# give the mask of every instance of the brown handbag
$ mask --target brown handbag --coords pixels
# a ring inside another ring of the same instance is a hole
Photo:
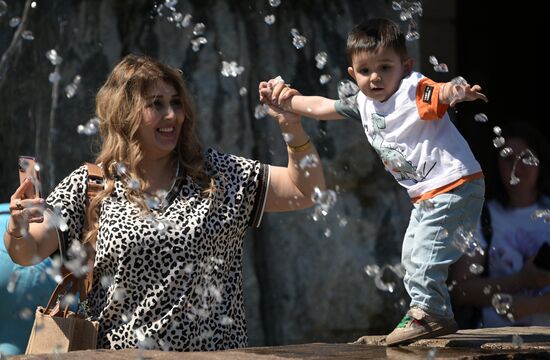
[[[75,297],[79,294],[80,304],[83,304],[91,287],[93,279],[93,261],[89,261],[89,270],[85,277],[79,279],[73,274],[62,270],[63,279],[54,290],[46,307],[39,306],[36,310],[33,326],[25,354],[61,353],[70,351],[96,349],[99,323],[88,319],[81,315],[69,310],[69,296]],[[86,207],[88,207],[91,200],[97,193],[103,189],[103,170],[98,166],[87,162],[88,172],[88,177],[86,193]],[[95,253],[95,244],[85,244],[92,260]]]
[[[77,292],[81,294],[80,299],[82,303],[85,292],[83,288],[83,280],[77,278],[71,273],[64,277],[62,281],[54,290],[46,307],[39,306],[36,311],[35,318],[31,333],[25,354],[34,354],[57,353],[80,350],[96,349],[97,344],[98,322],[85,319],[84,317],[69,310],[69,305],[67,302],[62,309],[63,300],[70,294],[75,297]]]

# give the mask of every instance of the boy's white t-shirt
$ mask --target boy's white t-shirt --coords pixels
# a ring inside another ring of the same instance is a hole
[[[550,226],[541,219],[533,219],[533,213],[537,210],[547,209],[550,205],[550,198],[545,197],[537,204],[524,208],[508,209],[503,207],[499,202],[492,200],[487,203],[490,216],[492,233],[490,247],[488,252],[489,276],[494,278],[512,275],[521,271],[527,259],[535,255],[544,242],[550,243]],[[550,326],[550,314],[546,313],[537,314],[518,319],[513,322],[496,313],[494,307],[488,306],[483,308],[482,315],[483,327],[496,327],[520,325],[525,326]],[[550,292],[550,285],[542,289],[525,290],[523,294],[532,296]],[[487,243],[483,236],[479,236],[480,244],[486,249]]]
[[[442,84],[436,83],[416,71],[403,79],[397,91],[384,103],[368,97],[361,92],[356,93],[355,102],[349,99],[336,101],[335,110],[345,117],[357,119],[358,113],[367,138],[382,160],[386,168],[407,191],[411,198],[417,198],[424,194],[452,183],[464,177],[481,172],[481,168],[466,141],[451,121],[446,111],[448,105],[439,103],[439,91]]]

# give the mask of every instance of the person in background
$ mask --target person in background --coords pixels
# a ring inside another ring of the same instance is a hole
[[[542,132],[525,122],[505,124],[501,130],[506,144],[495,151],[494,162],[497,167],[494,176],[488,176],[488,200],[482,216],[476,238],[480,246],[464,256],[452,266],[449,281],[454,307],[458,308],[458,321],[462,328],[541,325],[550,327],[550,271],[534,264],[534,258],[543,244],[550,244],[550,218],[548,214],[550,207],[550,147]],[[550,258],[546,257],[545,262],[550,269]]]
[[[46,200],[26,196],[33,183],[28,179],[11,195],[10,218],[4,239],[7,250],[14,262],[23,265],[30,265],[51,255],[57,250],[65,249],[73,268],[82,253],[80,239],[95,246],[92,288],[87,299],[88,316],[99,323],[98,347],[108,349],[153,348],[171,351],[200,351],[229,349],[247,346],[246,322],[244,316],[242,266],[243,237],[247,228],[258,226],[263,213],[302,209],[313,205],[312,193],[326,188],[321,164],[306,170],[297,165],[307,156],[319,159],[316,149],[301,125],[299,116],[271,106],[268,114],[275,117],[287,140],[288,166],[280,167],[209,149],[204,152],[195,129],[198,121],[190,94],[179,70],[150,57],[130,54],[117,64],[97,94],[96,113],[100,121],[101,151],[96,161],[104,171],[104,189],[95,196],[85,212],[87,169],[83,164],[58,184]],[[85,256],[81,260],[82,266],[88,262]]]
[[[462,255],[461,251],[452,245],[452,236],[442,237],[442,233],[454,234],[460,227],[474,229],[483,204],[485,187],[482,170],[466,141],[450,120],[447,109],[462,101],[487,100],[479,85],[468,85],[465,80],[437,83],[417,72],[412,71],[414,60],[408,56],[405,37],[396,23],[386,19],[369,19],[353,27],[347,39],[348,74],[355,80],[360,91],[351,98],[337,100],[316,96],[300,96],[297,91],[274,79],[260,84],[260,100],[268,104],[281,104],[283,108],[301,115],[322,120],[342,120],[347,118],[361,121],[368,140],[381,159],[386,168],[407,191],[414,206],[402,246],[402,263],[406,271],[404,285],[411,299],[409,309],[400,322],[386,338],[386,345],[391,346],[409,343],[420,339],[436,337],[456,332],[458,327],[454,319],[446,283],[449,266]]]

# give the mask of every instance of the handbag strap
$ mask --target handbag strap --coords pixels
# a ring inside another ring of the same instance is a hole
[[[104,173],[102,168],[96,164],[87,162],[85,164],[88,171],[88,175],[86,193],[86,204],[85,202],[86,209],[88,209],[92,200],[98,193],[104,189]],[[82,288],[86,298],[88,293],[91,290],[93,281],[93,270],[95,254],[96,239],[95,238],[85,245],[88,255],[88,271],[83,281],[84,282]],[[87,229],[87,217],[86,217],[84,229]]]
[[[92,287],[93,279],[93,270],[95,254],[95,249],[96,241],[94,239],[88,243],[84,244],[88,257],[87,265],[88,269],[86,275],[81,278],[77,277],[71,272],[66,269],[62,269],[63,279],[56,287],[53,291],[47,306],[43,312],[52,316],[61,316],[66,317],[68,313],[68,308],[69,304],[66,304],[65,308],[61,310],[61,304],[57,301],[60,295],[70,293],[75,296],[78,291],[81,302],[85,301]],[[91,201],[98,193],[104,189],[104,176],[103,169],[99,166],[93,163],[85,162],[88,172],[88,178],[86,184],[86,198],[85,203],[86,213],[89,208]],[[83,229],[87,229],[87,217],[86,215]],[[70,290],[67,289],[70,284]]]
[[[78,289],[81,287],[82,283],[81,279],[77,278],[73,273],[68,273],[56,287],[52,293],[48,302],[46,308],[44,308],[43,313],[52,316],[56,316],[67,317],[69,313],[69,303],[64,304],[64,308],[62,310],[62,304],[59,300],[61,295],[71,294],[75,296],[78,291],[80,295],[80,302],[84,301],[83,297],[84,295],[82,289]],[[66,289],[70,286],[70,290]]]

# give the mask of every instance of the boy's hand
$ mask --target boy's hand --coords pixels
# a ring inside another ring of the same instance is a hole
[[[299,91],[295,89],[291,88],[279,77],[275,78],[276,79],[271,79],[267,82],[261,82],[259,88],[260,102],[265,104],[269,104],[281,107],[288,109],[288,106],[283,106],[285,105],[285,101],[296,95],[300,95]]]
[[[466,101],[472,101],[480,99],[486,102],[488,101],[487,97],[481,92],[481,86],[477,85],[471,86],[468,84],[466,85],[454,85],[453,88],[454,92],[455,92],[450,104],[451,107],[455,105],[459,102]],[[457,89],[456,87],[461,87],[461,89]]]
[[[486,102],[488,101],[487,97],[481,92],[482,88],[478,85],[471,86],[466,83],[462,83],[458,84],[451,82],[449,82],[444,85],[443,92],[443,96],[444,102],[448,103],[450,107],[454,107],[457,103],[465,101],[472,101],[480,99]]]
[[[259,99],[260,103],[265,104],[271,104],[272,89],[268,82],[262,81],[259,85]]]

